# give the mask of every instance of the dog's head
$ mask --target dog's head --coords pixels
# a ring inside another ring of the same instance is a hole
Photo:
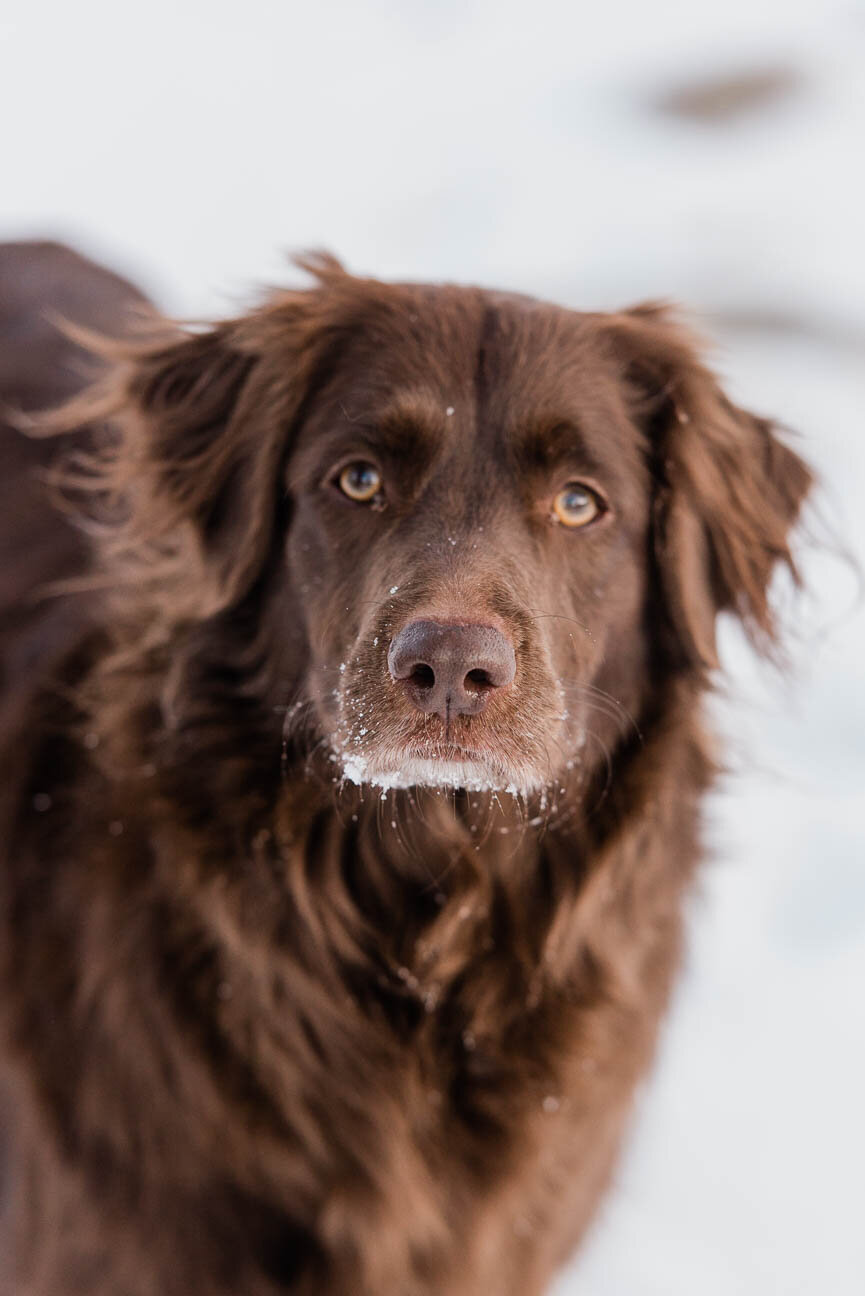
[[[776,563],[792,565],[787,537],[811,478],[802,461],[776,438],[769,424],[729,403],[687,334],[662,308],[646,307],[616,315],[582,314],[521,297],[450,286],[390,285],[354,278],[323,258],[312,290],[275,295],[258,311],[207,331],[142,348],[126,360],[108,403],[122,434],[111,471],[127,512],[114,550],[125,562],[128,601],[141,604],[137,632],[163,662],[168,725],[191,727],[204,712],[195,690],[235,690],[237,743],[251,697],[269,718],[276,752],[284,713],[287,736],[328,751],[336,777],[372,784],[534,790],[603,758],[632,719],[639,719],[663,678],[688,675],[700,684],[715,664],[714,625],[719,610],[734,611],[757,635],[773,635],[767,590]],[[226,656],[225,626],[242,627],[247,643]]]

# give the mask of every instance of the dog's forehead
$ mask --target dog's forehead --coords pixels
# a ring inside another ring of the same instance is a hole
[[[408,379],[424,378],[432,387],[475,393],[479,385],[491,384],[525,390],[526,382],[537,388],[572,378],[580,362],[599,359],[597,341],[588,315],[519,295],[457,286],[392,285],[392,291],[362,323],[359,341],[374,347],[373,367],[381,366],[391,380],[400,372]]]
[[[437,439],[482,434],[486,429],[510,438],[543,424],[573,421],[588,429],[623,424],[622,392],[596,323],[597,317],[517,294],[445,285],[381,285],[384,289],[356,316],[350,338],[331,374],[327,394],[346,423],[384,424],[391,420],[428,429]]]

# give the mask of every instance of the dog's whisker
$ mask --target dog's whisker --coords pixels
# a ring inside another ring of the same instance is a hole
[[[548,619],[555,619],[564,621],[573,624],[591,640],[594,642],[594,637],[590,628],[586,625],[575,618],[566,614],[546,612],[542,611],[529,615],[528,619],[533,622]]]
[[[604,709],[611,719],[615,719],[621,724],[623,733],[629,728],[633,730],[639,741],[643,741],[641,730],[636,719],[624,705],[610,693],[591,684],[580,681],[563,679],[559,681],[559,685],[566,697],[577,698],[600,711]]]

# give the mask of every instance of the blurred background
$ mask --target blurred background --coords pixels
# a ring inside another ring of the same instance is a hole
[[[135,279],[170,313],[201,318],[242,308],[263,284],[291,280],[287,251],[328,246],[353,270],[385,277],[464,280],[541,295],[577,307],[616,308],[648,296],[681,300],[714,345],[713,359],[736,399],[793,427],[824,482],[803,567],[810,594],[789,612],[791,669],[783,676],[755,663],[732,627],[722,640],[727,676],[714,705],[729,751],[731,772],[711,802],[706,834],[712,851],[691,909],[688,960],[653,1077],[640,1095],[630,1147],[588,1246],[560,1279],[554,1296],[859,1296],[865,1268],[865,1114],[865,622],[855,572],[838,551],[865,552],[865,4],[830,0],[725,0],[721,3],[466,0],[324,0],[320,4],[163,0],[132,6],[104,0],[35,0],[0,7],[0,238],[58,237]]]

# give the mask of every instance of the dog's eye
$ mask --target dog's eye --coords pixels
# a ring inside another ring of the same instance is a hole
[[[557,494],[553,502],[553,518],[564,525],[573,528],[586,526],[597,518],[603,511],[602,501],[594,490],[580,482],[570,482]]]
[[[382,486],[381,475],[371,462],[357,461],[344,467],[337,478],[339,489],[350,499],[359,503],[371,503],[380,493]]]

